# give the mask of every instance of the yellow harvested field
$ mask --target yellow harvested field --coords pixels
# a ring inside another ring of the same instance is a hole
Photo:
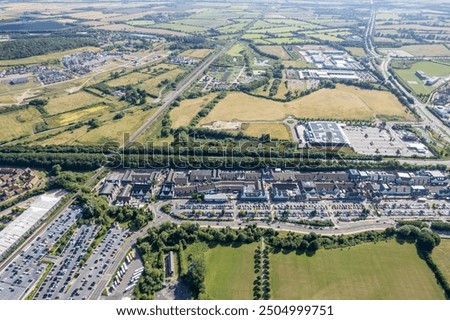
[[[276,95],[274,97],[278,99],[286,99],[286,94],[288,93],[289,89],[285,80],[283,79],[280,84]]]
[[[179,106],[170,111],[170,117],[172,121],[172,128],[176,129],[183,126],[188,126],[190,122],[206,104],[214,99],[218,95],[213,93],[196,99],[189,99],[181,101],[180,106]]]
[[[20,136],[29,135],[33,133],[34,127],[36,124],[43,121],[39,112],[34,108],[30,108],[32,107],[23,110],[13,111],[9,113],[0,114],[0,141],[8,141],[12,139],[20,137]]]
[[[83,91],[78,92],[78,93],[59,96],[55,98],[50,98],[48,103],[45,108],[50,115],[51,115],[70,111],[91,105],[93,104],[102,102],[104,99],[93,95]]]
[[[341,120],[347,119],[364,120],[373,120],[376,116],[391,117],[401,120],[415,120],[411,114],[407,113],[405,107],[400,104],[395,96],[388,92],[371,90],[364,90],[350,86],[338,85],[336,89],[323,89],[302,98],[289,102],[284,103],[262,98],[255,97],[241,93],[231,93],[224,99],[210,112],[208,116],[202,119],[200,125],[212,123],[216,121],[279,121],[285,119],[290,115],[299,118],[323,118]]]
[[[259,49],[264,52],[269,54],[274,55],[284,60],[289,60],[290,58],[290,57],[287,53],[282,46],[278,46],[274,45],[275,46],[270,46],[266,45],[268,46],[258,46]]]
[[[110,107],[106,105],[100,105],[94,107],[83,109],[56,115],[52,117],[48,118],[48,124],[52,127],[66,126],[67,125],[76,123],[81,121],[85,121],[95,117],[98,117],[105,113]]]
[[[242,132],[246,135],[256,137],[260,137],[264,134],[270,134],[271,138],[274,139],[287,140],[291,140],[291,136],[288,129],[285,124],[279,123],[250,123],[242,125],[246,128]]]
[[[113,87],[130,85],[134,85],[141,81],[144,81],[148,79],[149,75],[138,72],[135,72],[128,74],[107,82],[108,85]]]
[[[181,53],[181,56],[186,57],[201,59],[205,58],[212,50],[210,49],[190,49],[192,50],[183,51],[185,52]]]

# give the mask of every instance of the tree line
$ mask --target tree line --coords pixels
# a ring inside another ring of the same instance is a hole
[[[49,53],[74,49],[87,46],[98,46],[96,39],[85,37],[37,37],[35,38],[15,39],[14,41],[0,42],[0,60],[6,60],[26,58],[31,56],[44,55]]]

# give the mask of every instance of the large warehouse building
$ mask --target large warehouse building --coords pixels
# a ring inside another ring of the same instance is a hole
[[[308,122],[305,127],[305,140],[312,145],[325,146],[350,146],[349,140],[339,124],[332,122]]]
[[[19,216],[9,224],[0,232],[0,260],[4,258],[8,253],[12,249],[23,239],[32,232],[39,223],[44,219],[45,219],[51,210],[58,204],[63,195],[47,194],[46,195],[42,195],[36,198],[27,210],[26,210]]]

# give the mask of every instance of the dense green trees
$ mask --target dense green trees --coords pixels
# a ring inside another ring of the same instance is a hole
[[[18,59],[39,55],[49,54],[48,53],[61,51],[74,49],[86,46],[98,46],[96,39],[85,37],[35,37],[37,38],[15,39],[14,41],[0,42],[0,60]]]
[[[206,266],[205,262],[202,257],[198,257],[192,258],[192,256],[189,262],[189,267],[185,277],[184,278],[190,289],[194,299],[198,299],[201,295],[205,293],[205,289]]]

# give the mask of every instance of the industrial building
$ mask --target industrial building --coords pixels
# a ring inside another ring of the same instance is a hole
[[[305,139],[308,143],[312,145],[327,146],[350,146],[350,143],[346,135],[342,129],[340,125],[334,122],[308,122],[305,127]]]
[[[42,220],[46,218],[50,211],[58,204],[62,197],[62,195],[47,195],[49,194],[40,196],[35,200],[33,202],[27,210],[26,210],[18,217],[5,227],[0,233],[0,260],[6,257],[7,253],[14,248],[18,244],[37,227]]]

